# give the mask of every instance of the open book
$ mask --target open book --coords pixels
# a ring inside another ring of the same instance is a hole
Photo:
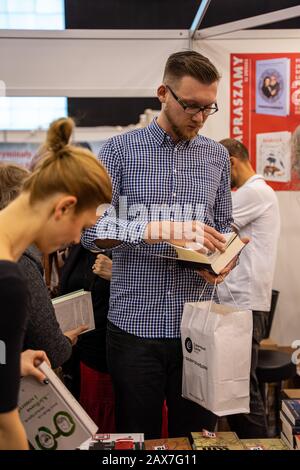
[[[92,301],[90,292],[82,290],[80,290],[53,299],[52,302],[54,307],[57,320],[63,333],[76,328],[84,324],[88,325],[88,329],[83,333],[95,329],[95,325]]]
[[[218,275],[230,262],[244,248],[245,244],[239,237],[237,233],[232,232],[228,234],[222,234],[227,238],[225,251],[222,253],[217,250],[213,253],[203,254],[190,248],[185,248],[172,244],[170,244],[176,251],[178,262],[185,267],[199,270],[204,269],[214,274]]]
[[[70,450],[75,449],[97,432],[97,426],[87,414],[74,397],[47,364],[44,361],[38,368],[46,375],[48,383],[41,383],[31,376],[28,376],[21,379],[19,399],[19,409],[20,417],[25,428],[28,439],[33,448],[39,450]]]

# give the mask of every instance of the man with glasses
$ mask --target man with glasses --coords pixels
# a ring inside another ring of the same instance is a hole
[[[198,405],[181,397],[182,367],[182,353],[180,335],[180,326],[184,303],[197,301],[206,281],[216,280],[210,275],[180,267],[174,258],[174,250],[166,241],[186,246],[196,245],[202,250],[224,250],[224,233],[231,231],[232,213],[230,189],[230,170],[228,153],[223,146],[198,134],[208,117],[217,111],[216,95],[220,76],[214,65],[205,57],[192,50],[172,54],[167,60],[162,83],[158,88],[157,95],[162,105],[161,113],[148,127],[111,138],[102,149],[100,157],[110,173],[113,183],[113,205],[94,227],[85,232],[82,243],[89,248],[114,246],[107,343],[108,363],[114,386],[116,401],[116,432],[144,432],[147,439],[160,437],[163,401],[168,403],[169,437],[184,436],[192,430],[215,429],[216,417]],[[208,285],[204,295],[205,300],[212,298],[212,286]]]
[[[213,114],[218,111],[218,108],[217,103],[213,103],[210,105],[200,106],[196,104],[192,104],[190,105],[181,100],[173,91],[169,85],[166,85],[166,88],[170,91],[172,95],[176,100],[182,107],[186,113],[192,115],[192,116],[197,114],[201,112],[206,116]]]

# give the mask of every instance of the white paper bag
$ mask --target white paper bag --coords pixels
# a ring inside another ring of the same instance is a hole
[[[240,310],[236,307],[217,304],[210,301],[194,303],[185,303],[181,326],[181,333],[183,353],[183,367],[182,396],[195,402],[219,416],[241,413],[249,413],[249,397],[252,336],[252,312],[248,310]]]

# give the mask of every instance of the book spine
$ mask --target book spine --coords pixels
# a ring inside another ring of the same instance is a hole
[[[292,424],[295,425],[295,418],[292,411],[289,407],[286,401],[284,399],[282,402],[282,410],[285,415]]]
[[[289,441],[283,432],[281,432],[280,437],[281,439],[284,443],[289,449],[293,450],[293,445],[292,447]]]
[[[299,400],[283,400],[282,403],[282,410],[286,416],[291,422],[294,426],[300,426],[299,404]],[[294,405],[295,402],[297,402],[297,409]]]

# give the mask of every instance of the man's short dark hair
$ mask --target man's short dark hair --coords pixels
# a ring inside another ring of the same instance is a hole
[[[189,76],[194,78],[205,85],[209,85],[220,80],[220,75],[215,66],[211,63],[209,59],[195,51],[183,51],[171,54],[166,63],[163,78],[164,82],[166,80],[172,81],[173,80],[181,79],[185,76]]]
[[[221,143],[228,151],[230,155],[238,158],[243,161],[248,161],[249,159],[249,154],[247,148],[239,141],[235,139],[233,139],[228,138],[220,141],[220,145]]]

